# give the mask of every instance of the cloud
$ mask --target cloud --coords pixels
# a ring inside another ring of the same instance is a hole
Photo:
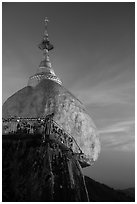
[[[134,66],[132,60],[127,57],[127,59],[122,60],[118,62],[108,62],[109,60],[105,58],[103,63],[103,59],[100,61],[99,59],[99,64],[96,64],[94,68],[90,69],[88,73],[84,75],[83,76],[80,80],[76,81],[75,86],[74,84],[73,91],[74,93],[84,104],[89,105],[95,104],[100,106],[104,106],[116,104],[129,104],[133,103],[134,105],[134,86],[135,88],[134,81]],[[112,56],[110,61],[114,61]]]
[[[135,124],[134,120],[128,120],[130,121],[125,121],[119,122],[114,124],[101,129],[98,131],[100,135],[101,134],[106,134],[113,133],[122,132],[126,132],[130,130],[131,128],[132,126],[133,128],[134,122]]]
[[[135,124],[134,120],[130,120],[126,121],[118,122],[112,125],[107,126],[99,130],[98,132],[100,136],[102,143],[102,145],[104,149],[108,149],[120,151],[134,151],[134,138],[135,140],[134,132],[134,128]]]
[[[109,83],[104,85],[104,83],[97,85],[99,86],[91,87],[79,90],[75,90],[75,94],[79,97],[78,98],[82,100],[84,104],[88,105],[90,104],[94,104],[103,106],[113,104],[125,104],[134,103],[134,86],[133,82],[127,82],[129,83],[121,84],[118,88],[117,86],[113,86],[113,84]]]

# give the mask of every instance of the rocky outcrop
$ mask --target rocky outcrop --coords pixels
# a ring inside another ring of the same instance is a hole
[[[67,132],[74,137],[77,143],[81,149],[88,159],[88,163],[91,164],[97,159],[100,151],[100,145],[98,137],[95,126],[92,120],[85,110],[83,104],[61,85],[53,81],[46,79],[44,79],[35,87],[28,86],[24,88],[17,92],[6,101],[3,106],[3,118],[16,117],[26,117],[33,118],[45,117],[46,115],[54,113],[54,120]]]
[[[65,201],[63,202],[72,201],[76,202],[83,201],[88,201],[88,196],[85,184],[83,175],[78,161],[76,160],[72,151],[64,149],[56,143],[48,139],[47,136],[45,141],[40,135],[17,135],[4,135],[3,140],[3,151],[2,155],[3,159],[2,170],[3,170],[2,175],[3,176],[2,183],[2,194],[3,202],[30,202]]]

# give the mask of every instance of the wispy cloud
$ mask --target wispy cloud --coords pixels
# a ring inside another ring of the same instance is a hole
[[[108,149],[122,151],[134,151],[134,138],[135,140],[134,131],[134,120],[130,120],[128,121],[118,122],[112,125],[108,126],[105,127],[99,130],[98,132],[102,141],[104,149]]]
[[[129,58],[122,60],[119,62],[108,63],[108,59],[105,58],[103,64],[101,60],[101,62],[95,66],[96,68],[90,70],[87,74],[83,76],[83,78],[78,81],[76,81],[74,88],[73,86],[73,91],[82,102],[87,105],[92,104],[103,106],[104,106],[116,104],[129,104],[133,103],[134,105],[134,86],[135,88],[134,81],[134,66]],[[113,61],[111,56],[111,60]]]
[[[119,122],[114,124],[101,129],[98,131],[100,135],[101,134],[106,134],[113,133],[124,132],[128,132],[131,128],[132,127],[133,127],[135,123],[134,120],[128,120],[130,121],[125,121]]]
[[[115,86],[109,82],[107,83],[109,84],[98,84],[98,86],[92,87],[85,87],[85,89],[77,90],[75,90],[75,94],[87,105],[92,104],[101,105],[101,106],[113,104],[121,104],[134,103],[134,82],[130,82],[122,84],[119,87]]]

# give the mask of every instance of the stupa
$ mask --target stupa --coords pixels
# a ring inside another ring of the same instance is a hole
[[[43,57],[36,74],[35,74],[29,78],[28,85],[11,96],[3,105],[3,110],[2,114],[3,118],[3,184],[3,201],[88,201],[88,195],[82,170],[82,168],[93,164],[97,159],[100,152],[100,144],[95,125],[85,109],[84,105],[72,94],[66,89],[64,87],[61,80],[56,75],[51,65],[49,57],[49,51],[53,49],[53,45],[50,43],[47,28],[48,20],[46,17],[44,35],[40,44],[39,47],[43,52]]]

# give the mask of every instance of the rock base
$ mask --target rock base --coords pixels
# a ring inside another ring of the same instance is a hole
[[[3,171],[2,176],[2,192],[3,202],[45,202],[49,201],[58,202],[62,201],[66,202],[68,201],[79,202],[88,201],[88,195],[87,190],[85,184],[84,177],[82,173],[80,164],[71,150],[64,149],[58,144],[53,141],[47,139],[43,141],[42,135],[13,135],[4,135],[3,138],[3,155],[2,153],[3,161],[2,167]]]

